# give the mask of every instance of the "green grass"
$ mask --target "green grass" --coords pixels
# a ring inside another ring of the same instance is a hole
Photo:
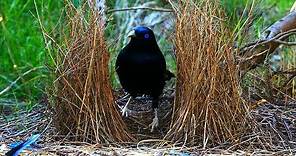
[[[33,0],[23,1],[25,0],[2,0],[0,3],[0,15],[3,19],[0,23],[0,77],[0,92],[21,75],[32,68],[37,67],[44,66],[46,58],[46,51],[42,35],[36,15],[35,5]],[[18,101],[24,101],[28,103],[34,103],[42,96],[46,83],[48,75],[46,68],[41,68],[23,77],[7,92],[0,96],[0,98],[14,99]],[[58,18],[60,17],[62,5],[62,1],[44,0],[36,0],[36,4],[40,14],[41,19],[45,27],[49,29],[53,27],[57,22]]]
[[[287,14],[295,1],[296,0],[280,0],[282,1],[276,0],[255,0],[254,3],[253,10],[253,14],[255,18],[255,19],[252,26],[252,36],[257,38],[261,36],[260,35],[264,30],[266,28]],[[249,9],[245,10],[244,11],[245,7],[249,8],[252,4],[253,0],[221,0],[221,4],[225,9],[228,18],[228,23],[231,28],[239,27],[243,24],[244,20],[248,18]],[[239,20],[242,19],[242,21]]]

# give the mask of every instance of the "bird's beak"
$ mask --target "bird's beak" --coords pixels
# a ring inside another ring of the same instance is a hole
[[[128,35],[129,38],[133,38],[136,37],[135,30],[133,30],[129,32]]]

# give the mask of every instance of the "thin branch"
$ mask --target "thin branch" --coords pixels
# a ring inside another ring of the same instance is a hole
[[[292,68],[294,69],[291,69],[283,71],[278,71],[274,73],[274,75],[278,75],[285,74],[291,75],[295,74],[296,76],[296,68]]]
[[[23,77],[36,70],[43,68],[43,66],[39,66],[41,67],[36,67],[31,69],[27,71],[21,75],[14,81],[3,90],[0,92],[0,97],[2,95],[9,90]]]
[[[260,64],[264,63],[265,60],[268,55],[273,53],[277,47],[278,48],[281,44],[290,45],[288,46],[295,45],[296,43],[292,42],[288,42],[284,41],[290,36],[295,35],[296,31],[296,12],[292,12],[279,20],[269,27],[265,32],[265,37],[261,40],[254,42],[240,49],[239,56],[241,56],[237,58],[242,59],[237,63],[239,63],[240,73],[241,76],[244,76],[246,72],[257,67]]]
[[[283,44],[285,44],[289,45],[289,43],[294,43],[292,42],[290,42],[288,43],[281,40],[282,39],[283,39],[292,35],[295,35],[296,31],[296,29],[293,29],[286,32],[283,32],[278,34],[272,38],[268,39],[263,39],[253,42],[250,43],[241,48],[241,54],[243,54],[243,52],[248,51],[251,49],[253,49],[257,47],[258,46],[264,45],[269,43],[271,42],[275,42]],[[291,44],[293,45],[295,44]]]
[[[296,42],[290,42],[279,40],[274,40],[274,42],[285,45],[289,46],[293,46],[296,45]]]
[[[112,9],[108,10],[107,13],[108,14],[115,12],[126,11],[137,10],[141,10],[139,9],[144,10],[156,11],[163,12],[173,12],[175,11],[171,9],[159,8],[143,7],[132,7],[128,8],[114,9]]]

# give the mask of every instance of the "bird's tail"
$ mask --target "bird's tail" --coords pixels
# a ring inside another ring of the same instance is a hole
[[[172,78],[176,76],[171,72],[168,70],[166,70],[164,76],[164,80],[166,81],[168,81]]]
[[[26,148],[28,146],[37,141],[37,140],[40,136],[40,134],[36,134],[34,135],[33,135],[28,139],[17,146],[13,148],[4,155],[7,156],[18,156],[20,152]]]

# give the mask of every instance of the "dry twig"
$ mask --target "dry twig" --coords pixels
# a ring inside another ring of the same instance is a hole
[[[296,30],[296,12],[294,11],[289,14],[278,21],[268,28],[265,32],[266,33],[265,37],[261,40],[252,43],[240,49],[240,56],[239,60],[238,60],[241,73],[241,76],[245,75],[245,73],[252,69],[256,68],[258,65],[263,63],[268,55],[274,52],[274,51],[278,46],[282,44],[289,45],[295,45],[295,43],[293,42],[289,42],[283,41],[286,39],[290,36],[295,34]]]
[[[35,67],[25,72],[16,79],[11,83],[4,89],[0,92],[0,97],[2,95],[11,89],[20,79],[29,74],[32,72],[33,72],[39,69],[43,68],[45,67],[41,66],[39,67]]]
[[[173,12],[173,10],[171,9],[160,8],[144,7],[131,7],[129,8],[113,9],[108,10],[107,13],[108,14],[116,12],[127,11],[142,10],[158,11],[159,12]]]

